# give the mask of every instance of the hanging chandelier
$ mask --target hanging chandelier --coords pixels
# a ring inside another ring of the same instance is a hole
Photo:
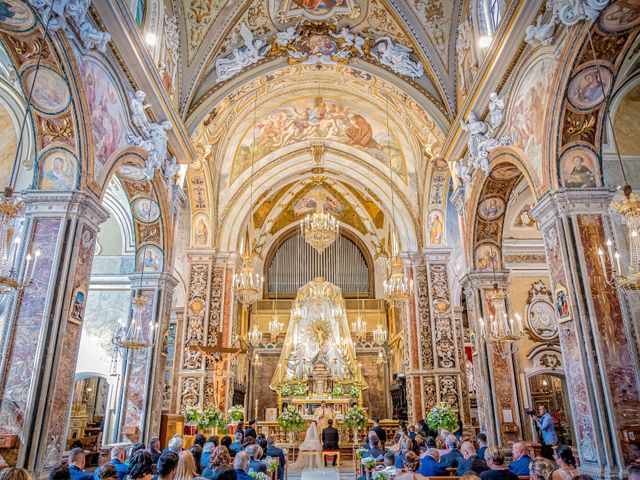
[[[351,327],[353,335],[359,340],[357,341],[364,342],[366,339],[367,329],[367,325],[360,312],[358,312],[354,321],[352,322]]]
[[[504,290],[498,287],[497,283],[494,283],[493,289],[486,292],[486,298],[493,308],[493,312],[486,327],[483,318],[479,318],[480,332],[486,342],[492,345],[494,352],[504,359],[508,358],[513,352],[513,346],[523,335],[522,321],[519,314],[515,314],[515,318],[509,318],[506,311],[506,294]]]
[[[146,333],[143,320],[145,307],[149,300],[139,292],[132,300],[132,312],[130,321],[126,326],[119,322],[120,326],[113,335],[112,342],[116,350],[142,350],[153,346],[154,332],[157,327],[157,323],[149,322],[148,334]]]
[[[256,352],[253,358],[253,366],[257,368],[263,366],[263,362],[259,354],[257,353]]]
[[[260,344],[262,342],[263,336],[262,332],[260,331],[259,330],[257,325],[254,325],[251,330],[248,334],[248,338],[249,342],[252,346],[256,346]]]
[[[392,304],[395,302],[407,300],[411,295],[413,288],[413,281],[408,278],[404,270],[404,266],[402,260],[397,256],[393,256],[390,261],[391,267],[391,271],[388,279],[383,282],[384,295],[388,303]]]
[[[16,228],[18,219],[23,206],[22,202],[13,197],[13,190],[10,188],[6,188],[0,202],[0,295],[8,293],[22,290],[32,284],[37,262],[41,254],[39,248],[33,256],[29,253],[26,257],[26,263],[23,271],[19,272],[18,265],[19,261],[18,256],[21,239],[20,237],[12,238]]]
[[[278,314],[274,312],[270,321],[268,327],[272,342],[276,342],[278,337],[282,331],[284,327],[284,323],[280,321]]]
[[[387,340],[387,332],[380,323],[379,323],[373,333],[374,344],[380,345],[384,344]]]
[[[339,231],[339,221],[330,213],[324,211],[323,199],[318,199],[316,206],[316,211],[311,215],[307,215],[301,223],[301,232],[306,242],[314,248],[320,255],[337,239]]]
[[[236,297],[243,305],[248,306],[254,303],[260,298],[264,282],[264,277],[258,273],[254,271],[252,254],[243,254],[243,261],[241,269],[239,273],[234,274],[233,279],[233,284]]]

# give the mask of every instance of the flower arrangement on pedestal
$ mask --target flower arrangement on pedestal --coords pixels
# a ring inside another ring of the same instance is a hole
[[[376,460],[372,457],[364,457],[366,458],[362,458],[361,463],[364,467],[370,469],[370,470],[375,468],[376,466]]]
[[[350,386],[348,391],[350,396],[355,399],[358,399],[360,394],[360,386],[356,384],[353,384]]]
[[[426,422],[429,427],[437,432],[438,432],[442,429],[448,430],[450,432],[457,428],[457,416],[454,409],[445,402],[438,402],[429,412],[426,418]]]
[[[287,383],[283,383],[281,387],[281,396],[284,397],[289,397],[293,394],[293,390],[291,386]]]
[[[287,407],[277,419],[277,423],[280,428],[287,433],[299,431],[303,430],[306,424],[306,422],[298,411],[291,407]]]
[[[270,480],[270,477],[266,474],[261,472],[257,472],[253,469],[249,469],[248,474],[249,476],[255,480]]]
[[[184,435],[193,435],[197,434],[198,424],[200,421],[202,414],[197,408],[189,408],[185,413],[186,423],[184,427]]]
[[[229,417],[232,422],[236,422],[243,421],[244,419],[244,407],[243,407],[239,405],[234,405],[229,408]]]
[[[388,480],[390,475],[386,472],[381,470],[377,470],[373,472],[372,471],[371,479],[374,480]]]
[[[277,469],[278,463],[274,458],[270,457],[265,457],[267,458],[263,461],[267,466],[267,468],[269,472],[273,472]]]
[[[365,428],[368,424],[367,414],[363,408],[358,405],[353,405],[347,412],[344,416],[343,423],[346,428],[355,429]]]
[[[293,395],[297,397],[304,397],[308,392],[308,387],[306,383],[301,382],[296,384],[293,388]]]
[[[222,411],[217,408],[213,405],[211,405],[202,412],[201,419],[198,425],[199,428],[206,429],[208,428],[213,429],[220,434],[228,433],[228,420]]]
[[[359,460],[361,460],[364,454],[368,452],[368,450],[364,448],[361,447],[356,450],[356,458]]]
[[[345,394],[344,385],[340,382],[336,382],[333,386],[332,392],[332,396],[335,397],[343,397]]]

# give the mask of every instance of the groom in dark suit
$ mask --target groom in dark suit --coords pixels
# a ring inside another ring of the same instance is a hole
[[[333,420],[328,418],[328,427],[322,430],[322,437],[323,451],[335,451],[339,450],[339,437],[338,430],[333,427]],[[336,464],[336,456],[333,457],[333,466],[337,465]]]

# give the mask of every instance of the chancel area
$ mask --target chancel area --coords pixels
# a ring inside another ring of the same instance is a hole
[[[640,27],[640,0],[0,0],[0,325],[0,480],[505,480],[640,479]]]

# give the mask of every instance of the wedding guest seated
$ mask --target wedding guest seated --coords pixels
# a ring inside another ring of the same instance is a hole
[[[196,467],[198,474],[201,474],[202,471],[201,460],[203,452],[203,448],[198,444],[194,444],[189,450],[192,455],[193,456]]]
[[[474,471],[470,470],[462,475],[460,478],[460,480],[480,480],[480,478]]]
[[[252,477],[248,475],[250,461],[249,457],[245,451],[239,451],[236,455],[234,459],[233,465],[237,476],[237,480],[252,480]]]
[[[410,426],[408,432],[408,436],[413,439],[414,438],[415,438],[417,434],[416,433],[416,429],[414,425]]]
[[[392,440],[392,444],[386,449],[389,451],[394,452],[394,453],[399,451],[400,449],[400,441],[403,436],[397,431],[394,435]]]
[[[388,474],[388,477],[392,477],[396,476],[397,472],[396,463],[396,456],[391,452],[387,452],[384,457],[384,461],[385,467],[383,471]]]
[[[446,470],[438,463],[440,459],[440,455],[437,449],[431,447],[422,458],[420,464],[418,471],[421,475],[429,477],[432,476],[443,476],[447,475]]]
[[[384,450],[386,442],[386,432],[380,425],[380,421],[378,418],[374,418],[372,431],[375,432],[378,437],[380,443],[380,447]]]
[[[149,451],[151,454],[154,465],[155,463],[156,465],[161,454],[160,442],[159,438],[155,437],[150,440],[149,445]]]
[[[99,480],[117,480],[117,472],[114,466],[110,463],[105,463],[97,469],[94,473],[94,479],[96,474]]]
[[[237,475],[232,465],[221,465],[219,468],[219,472],[215,480],[237,480]]]
[[[570,447],[562,444],[561,446],[557,447],[554,455],[554,459],[558,466],[558,467],[552,476],[552,480],[570,480],[581,474],[576,467],[576,460]]]
[[[428,450],[429,449],[433,448],[436,449],[437,447],[436,442],[434,438],[435,437],[429,436],[424,439],[424,443]]]
[[[420,453],[426,452],[428,448],[425,443],[425,440],[423,436],[419,434],[417,434],[414,438],[414,440],[418,449]]]
[[[175,452],[169,451],[164,451],[158,460],[156,470],[158,480],[173,480],[176,474],[177,466],[179,461],[179,457]]]
[[[523,441],[518,441],[513,444],[512,449],[512,453],[513,459],[509,466],[509,470],[513,473],[517,475],[529,475],[529,467],[531,459],[526,453],[527,448]]]
[[[441,436],[437,436],[435,440],[436,447],[438,450],[441,456],[449,452],[449,448],[448,450],[445,440],[445,437]]]
[[[124,480],[129,472],[129,467],[124,463],[125,453],[125,448],[118,446],[116,446],[111,449],[111,458],[110,462],[115,468],[117,472],[117,480]],[[94,479],[98,480],[98,469],[94,474]]]
[[[477,454],[479,458],[484,459],[485,459],[485,452],[487,448],[487,438],[486,434],[482,433],[479,433],[476,438],[476,443],[477,441],[478,447]]]
[[[219,445],[221,446],[216,447],[211,454],[209,462],[202,474],[203,477],[209,480],[220,480],[219,476],[222,472],[221,467],[230,466],[232,461],[231,457],[228,450],[225,446]]]
[[[552,462],[546,458],[540,457],[536,457],[530,462],[529,467],[529,474],[531,480],[551,480],[555,468]]]
[[[457,468],[460,461],[463,458],[460,452],[457,448],[457,438],[453,435],[448,435],[445,440],[445,443],[448,450],[445,454],[440,456],[440,465],[444,468]]]
[[[414,441],[408,437],[403,437],[400,442],[400,450],[396,453],[395,458],[396,462],[395,463],[396,468],[399,469],[403,468],[404,465],[403,462],[404,455],[412,450],[414,446]]]
[[[245,434],[245,430],[244,421],[239,421],[237,425],[236,432],[237,433],[241,433],[244,439]]]
[[[164,450],[166,451],[170,451],[179,455],[181,453],[183,445],[183,441],[182,437],[178,435],[174,435],[169,441],[168,444],[168,448]]]
[[[406,472],[397,476],[396,479],[399,480],[426,480],[426,478],[418,472],[421,463],[419,457],[415,453],[410,451],[406,453],[403,459],[403,462],[405,466]]]
[[[262,451],[266,451],[268,444],[267,439],[261,434],[259,434],[256,441],[259,446],[264,450]]]
[[[140,450],[131,457],[129,467],[129,473],[126,480],[150,480],[154,477],[153,460],[151,454],[145,450]]]
[[[324,451],[335,451],[340,449],[339,444],[339,434],[337,429],[333,427],[333,420],[328,418],[327,422],[328,426],[322,432],[322,442]],[[335,466],[336,464],[337,458],[334,454],[332,465]]]
[[[239,452],[243,450],[243,444],[242,442],[243,438],[243,434],[239,432],[236,432],[234,436],[234,442],[230,444],[229,448],[229,452],[232,457],[236,457],[234,456]]]
[[[368,451],[364,453],[363,457],[371,457],[377,460],[382,460],[385,452],[380,448],[378,436],[375,432],[371,431],[368,436],[368,442],[366,447]]]
[[[275,441],[274,437],[269,437],[266,439],[267,443],[267,447],[265,451],[268,456],[279,459],[278,472],[278,480],[284,480],[284,470],[286,463],[286,457],[283,450],[275,446]]]
[[[212,436],[208,438],[206,443],[213,443],[215,448],[216,447],[219,445],[219,437],[216,435],[212,435]]]
[[[64,465],[60,465],[54,467],[49,471],[48,480],[70,480],[71,476],[68,468]]]
[[[13,467],[9,467],[2,470],[0,474],[0,480],[32,480],[32,477],[26,469]]]
[[[198,475],[195,461],[192,454],[189,450],[185,450],[180,453],[177,467],[174,480],[193,480],[203,478]]]
[[[220,445],[223,446],[225,446],[228,450],[233,441],[231,437],[227,435],[225,435],[220,441]]]
[[[208,467],[211,455],[211,454],[217,446],[217,442],[215,443],[208,440],[204,445],[202,454],[200,460],[200,464],[203,469]]]
[[[249,423],[249,427],[245,430],[244,434],[245,438],[250,437],[257,438],[257,433],[255,429],[255,428],[257,424],[257,420],[256,419],[252,419]]]
[[[261,473],[267,473],[267,468],[266,464],[260,461],[262,454],[262,449],[257,445],[253,444],[246,447],[245,451],[250,459],[250,463],[249,467],[256,472]]]
[[[481,480],[518,480],[518,476],[513,473],[504,465],[505,457],[502,449],[493,446],[486,448],[485,455],[485,460],[489,470],[484,471],[480,475]]]
[[[69,453],[68,459],[69,471],[72,480],[92,480],[93,475],[84,471],[86,460],[84,449],[80,448],[73,448]]]
[[[194,439],[194,445],[200,445],[202,448],[206,442],[206,436],[203,434],[197,434]]]
[[[475,448],[471,442],[467,441],[462,444],[460,451],[462,455],[463,459],[459,460],[458,469],[457,467],[456,475],[460,476],[469,471],[472,471],[479,475],[479,474],[488,469],[486,462],[478,457],[476,453]]]

